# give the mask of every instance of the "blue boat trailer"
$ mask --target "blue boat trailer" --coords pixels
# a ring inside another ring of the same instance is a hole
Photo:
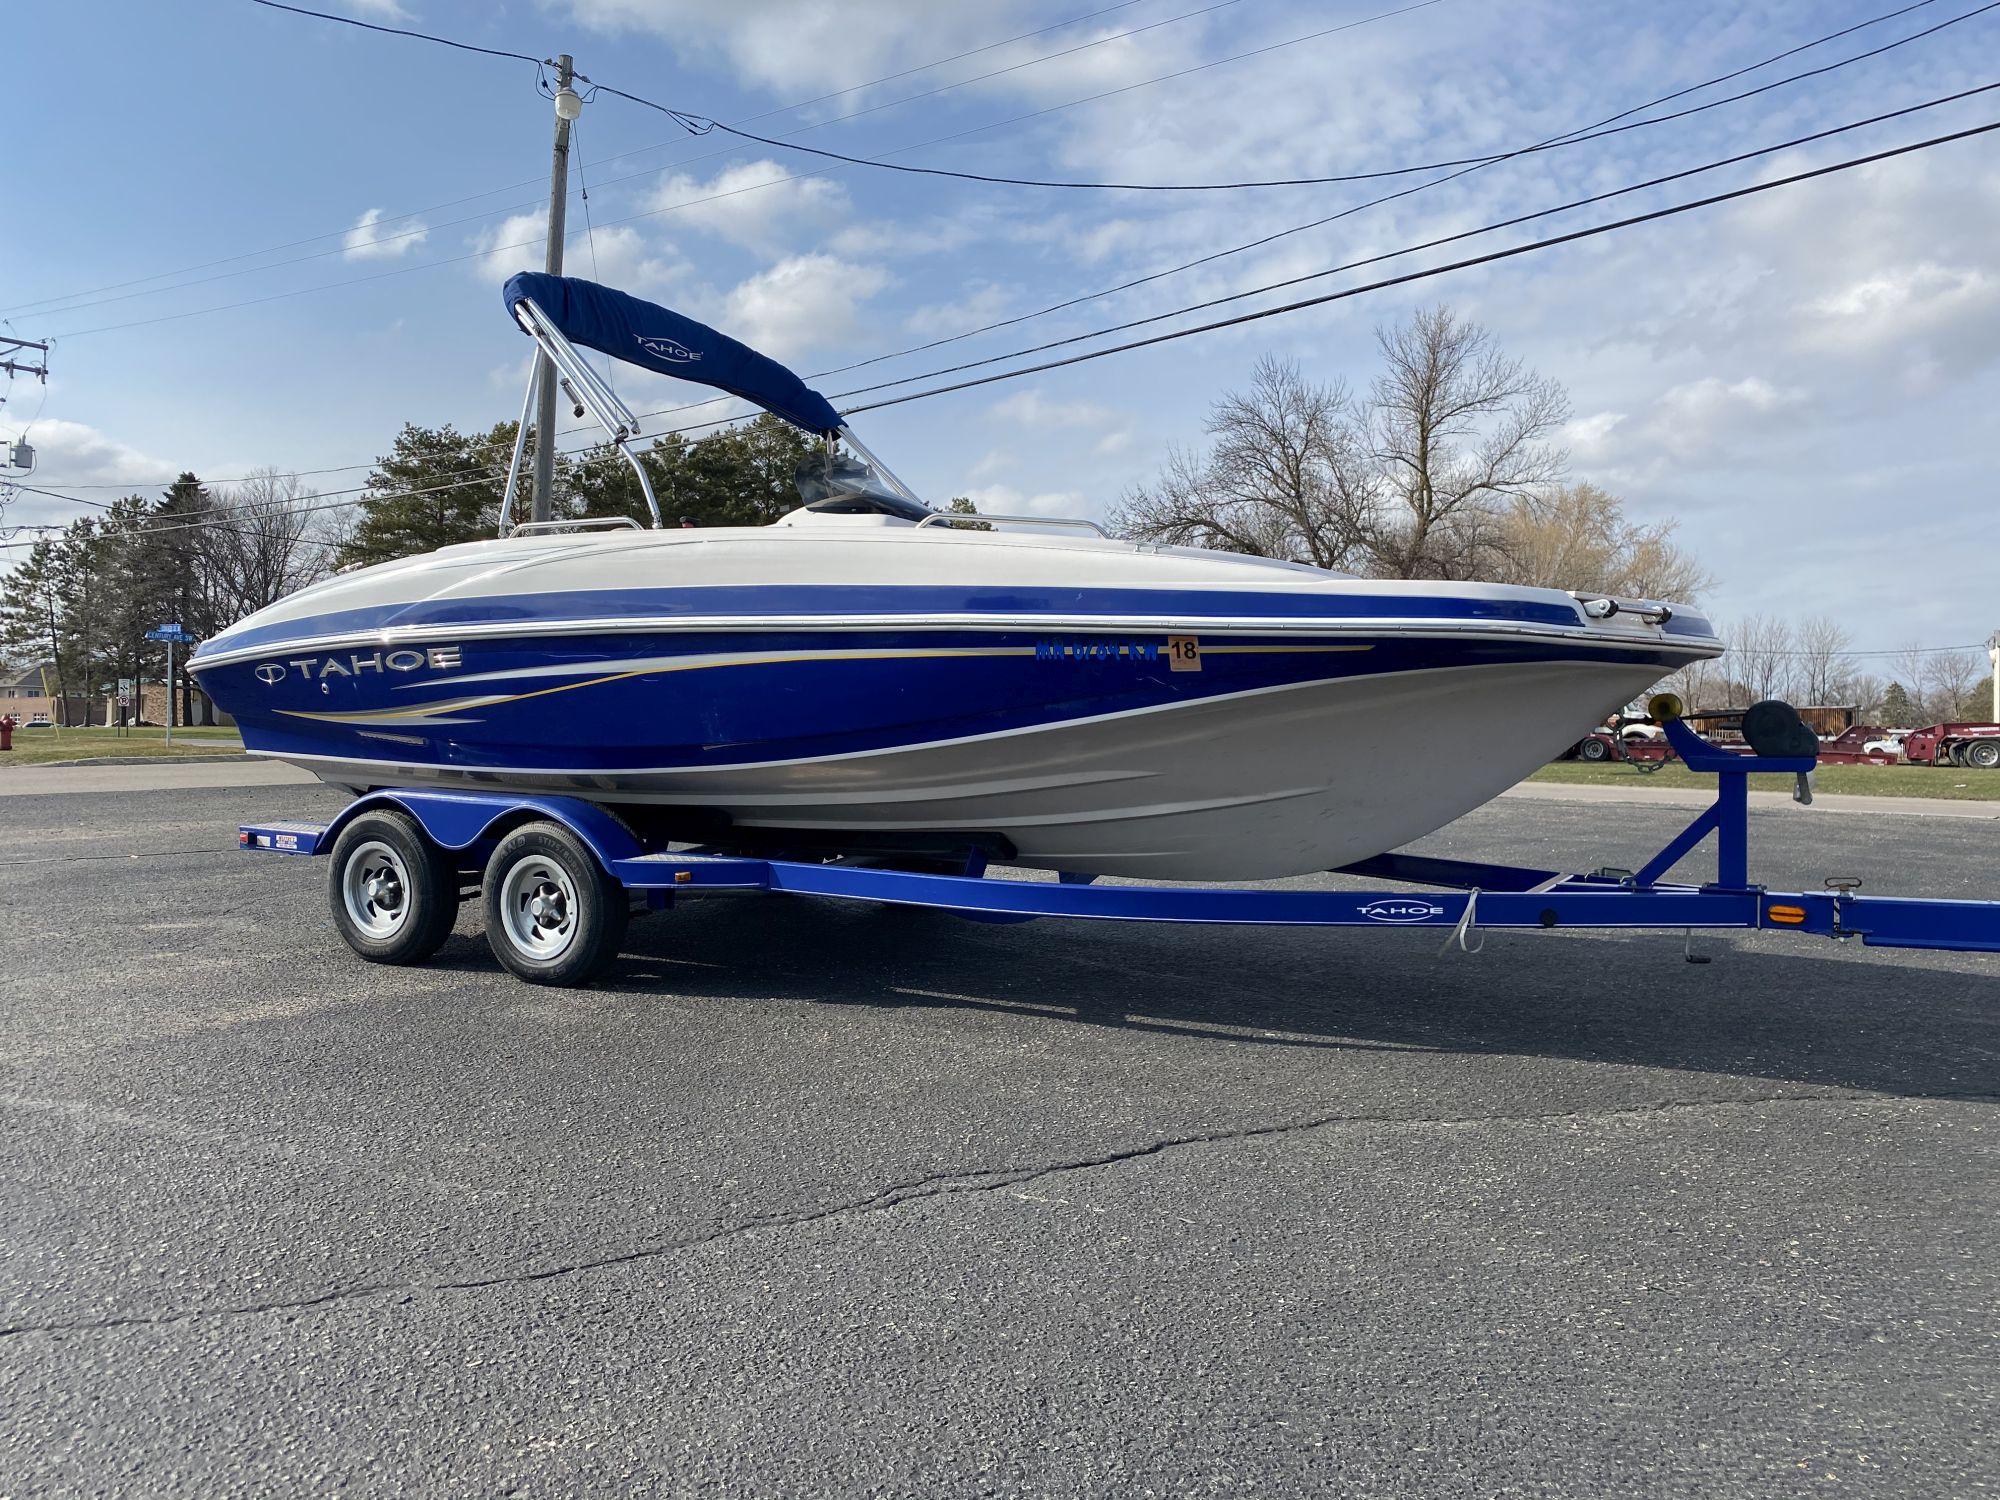
[[[1440,928],[1471,952],[1486,928],[1779,929],[1896,948],[2000,953],[2000,902],[1860,895],[1857,880],[1834,879],[1819,891],[1775,892],[1750,882],[1748,863],[1748,777],[1762,772],[1794,775],[1807,801],[1813,756],[1744,755],[1714,746],[1676,718],[1664,730],[1688,769],[1717,776],[1716,799],[1642,868],[1578,874],[1389,852],[1332,873],[1395,882],[1395,889],[1345,890],[1102,883],[1084,874],[1021,880],[988,875],[991,848],[971,835],[963,846],[911,858],[860,849],[781,856],[738,847],[656,845],[602,805],[567,796],[438,789],[383,789],[360,797],[329,824],[278,823],[243,826],[238,842],[247,849],[299,855],[339,854],[331,885],[335,919],[355,951],[378,962],[418,962],[448,936],[459,898],[477,888],[485,901],[489,941],[503,964],[531,982],[585,983],[611,961],[634,900],[657,912],[689,898],[754,893],[863,901],[937,910],[984,922],[1057,918],[1227,925]],[[1717,878],[1700,885],[1668,882],[1666,875],[1710,836],[1716,840]]]

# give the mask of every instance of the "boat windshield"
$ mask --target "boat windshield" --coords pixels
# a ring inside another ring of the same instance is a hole
[[[831,457],[816,454],[795,470],[794,483],[806,508],[816,512],[841,514],[882,513],[917,522],[934,513],[929,508],[897,492],[869,464],[851,454],[843,452]]]

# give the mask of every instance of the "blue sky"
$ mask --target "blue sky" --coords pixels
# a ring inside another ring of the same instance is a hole
[[[1571,471],[1621,492],[1641,519],[1674,518],[1717,579],[1715,613],[1836,614],[1863,647],[1976,642],[2000,625],[1993,441],[2000,335],[2000,135],[1489,268],[860,419],[858,431],[926,495],[974,494],[986,508],[1100,515],[1267,352],[1361,387],[1374,372],[1372,330],[1422,302],[1447,301],[1572,393]],[[9,47],[42,81],[16,95],[0,266],[0,314],[24,337],[58,336],[48,391],[17,381],[0,413],[0,433],[34,419],[40,484],[98,498],[188,468],[222,479],[268,464],[328,491],[358,484],[403,421],[485,426],[516,411],[526,355],[496,296],[507,272],[539,261],[550,116],[529,68],[220,0],[74,0],[10,13]],[[539,55],[569,50],[593,78],[705,115],[867,156],[950,136],[898,160],[1006,175],[1182,181],[1336,173],[1487,153],[1549,137],[1887,10],[1896,3],[1605,4],[1579,0],[1449,0],[1308,41],[1304,35],[1395,8],[1398,1],[1142,0],[1078,20],[1105,0],[1003,0],[947,7],[910,0],[507,0],[323,0],[326,8]],[[1057,193],[902,176],[682,131],[664,116],[601,96],[578,125],[594,237],[572,199],[567,267],[677,306],[812,372],[917,344],[1130,279],[1372,197],[1365,184],[1203,195]],[[1515,161],[1152,285],[865,372],[901,375],[1156,313],[2000,79],[1998,10],[1871,60],[1690,119]],[[1998,93],[1560,218],[1565,229],[2000,117]],[[1845,57],[1974,9],[1979,0],[1939,0],[1688,103]],[[619,387],[642,412],[704,394],[629,371]],[[76,507],[23,494],[8,523],[66,519]]]

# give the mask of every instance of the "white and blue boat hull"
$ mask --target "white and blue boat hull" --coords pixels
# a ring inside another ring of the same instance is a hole
[[[1083,873],[1195,879],[1258,878],[1328,868],[1399,846],[1485,802],[1674,668],[1715,650],[1703,621],[1640,630],[1600,628],[1547,590],[1450,594],[1355,584],[1331,597],[1323,591],[798,586],[481,594],[251,620],[209,645],[195,665],[204,686],[238,721],[251,751],[293,761],[342,786],[447,785],[564,792],[714,827],[879,839],[900,834],[977,833],[1003,838],[1022,863]]]

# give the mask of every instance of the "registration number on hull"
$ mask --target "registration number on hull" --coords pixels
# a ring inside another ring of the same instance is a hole
[[[1036,659],[1043,661],[1130,661],[1154,665],[1164,658],[1174,672],[1200,671],[1202,667],[1199,640],[1193,636],[1169,636],[1163,646],[1159,641],[1103,638],[1072,641],[1044,640],[1036,643]]]

